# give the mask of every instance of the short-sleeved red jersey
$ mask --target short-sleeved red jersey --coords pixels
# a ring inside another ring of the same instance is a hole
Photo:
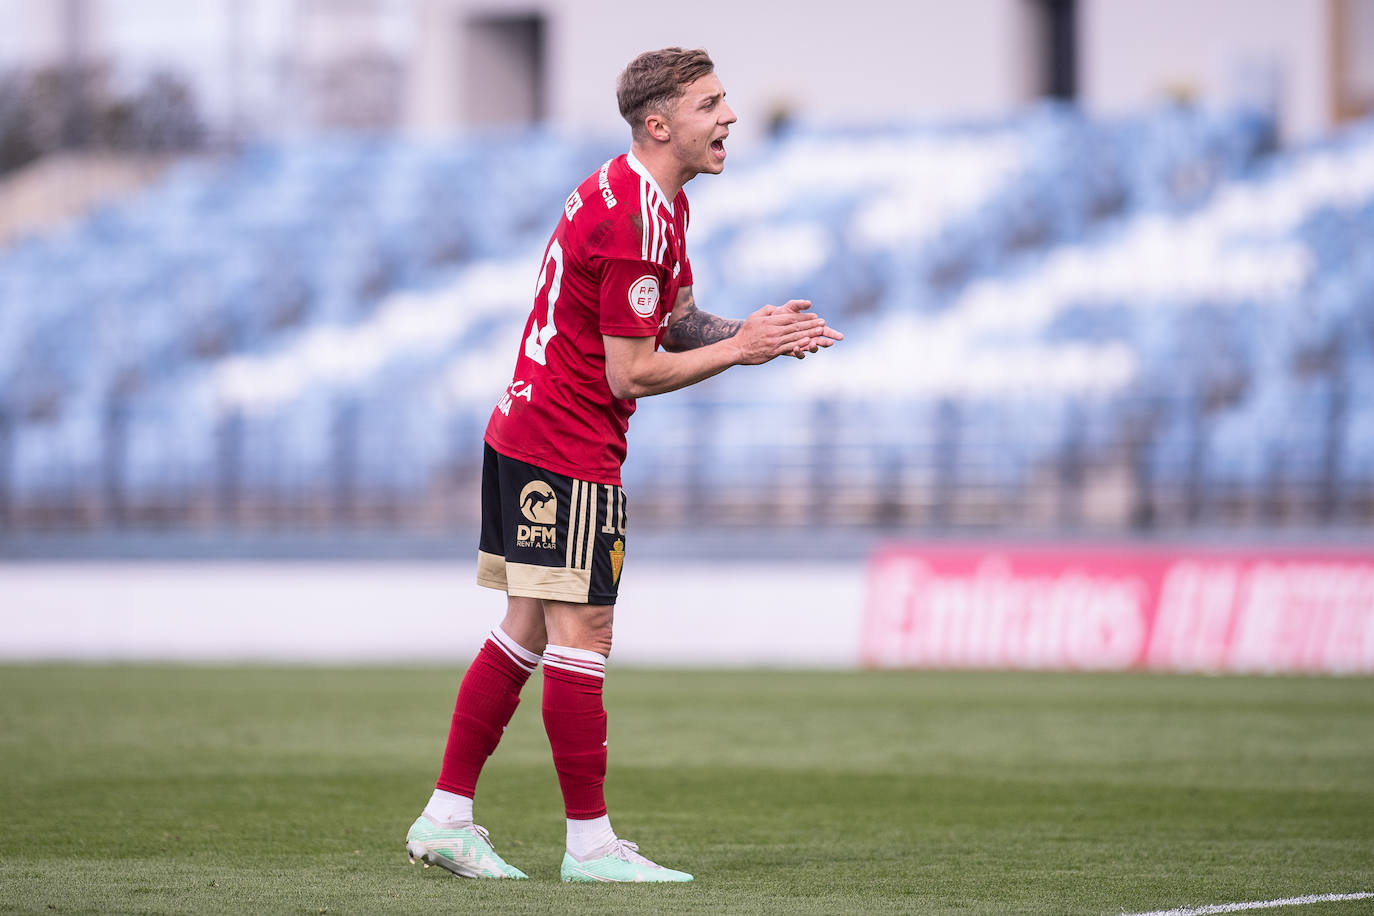
[[[607,382],[603,336],[655,337],[655,347],[660,343],[679,290],[693,281],[684,245],[689,206],[683,191],[670,204],[646,168],[631,155],[620,155],[583,181],[568,197],[539,269],[533,308],[521,339],[512,381],[491,416],[484,439],[499,453],[566,475],[598,483],[620,484],[629,418],[636,408],[635,400],[614,398]]]

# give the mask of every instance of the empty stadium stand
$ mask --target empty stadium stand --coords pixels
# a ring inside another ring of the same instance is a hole
[[[691,186],[694,222],[688,241],[702,307],[729,316],[804,295],[848,335],[843,345],[802,362],[729,372],[690,390],[643,402],[632,423],[626,480],[637,525],[688,519],[703,525],[871,525],[894,528],[1130,531],[1367,523],[1374,514],[1374,122],[1358,124],[1316,145],[1278,151],[1263,117],[1174,105],[1119,121],[1095,121],[1070,108],[1045,104],[1006,122],[831,130],[796,127]],[[369,527],[449,530],[474,518],[482,428],[509,375],[541,249],[569,188],[619,148],[533,130],[436,144],[382,137],[322,137],[183,164],[146,191],[104,206],[69,227],[0,248],[0,525],[11,531],[126,528],[306,530]]]

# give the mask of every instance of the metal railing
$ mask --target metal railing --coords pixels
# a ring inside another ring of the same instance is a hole
[[[651,528],[681,525],[728,527],[857,527],[943,531],[1095,531],[1124,534],[1197,528],[1259,530],[1277,526],[1359,526],[1374,523],[1374,476],[1345,460],[1351,451],[1342,411],[1279,437],[1256,427],[1254,442],[1240,445],[1258,457],[1237,468],[1214,446],[1216,415],[1186,403],[1136,397],[1100,401],[949,399],[903,402],[827,400],[789,404],[747,403],[680,395],[646,401],[632,424],[625,480],[634,525]],[[231,415],[216,425],[214,442],[170,451],[202,456],[193,460],[165,459],[152,471],[134,466],[149,455],[134,456],[119,422],[105,425],[100,453],[49,468],[41,486],[21,490],[13,482],[14,425],[0,421],[0,525],[6,532],[154,530],[231,531],[465,530],[475,525],[479,510],[482,417],[452,422],[444,455],[415,456],[343,406],[316,463],[292,463],[279,442],[246,432],[247,420]]]

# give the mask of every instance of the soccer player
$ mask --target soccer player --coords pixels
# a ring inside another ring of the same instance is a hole
[[[543,719],[565,804],[567,832],[562,881],[639,882],[691,881],[691,875],[656,865],[613,831],[602,790],[607,764],[607,720],[601,694],[626,541],[626,500],[620,484],[628,424],[637,399],[692,385],[735,365],[762,364],[784,354],[801,358],[843,338],[799,300],[764,307],[742,320],[725,320],[698,308],[692,294],[693,274],[684,246],[690,211],[682,186],[698,174],[722,172],[733,114],[709,56],[703,51],[671,48],[641,54],[619,75],[618,106],[631,128],[631,151],[605,163],[569,194],[543,258],[534,305],[520,342],[512,381],[493,411],[485,436],[478,583],[507,593],[507,610],[461,681],[436,790],[406,837],[409,856],[466,877],[525,878],[525,874],[502,859],[472,815],[477,777],[515,711],[522,686],[543,660]]]

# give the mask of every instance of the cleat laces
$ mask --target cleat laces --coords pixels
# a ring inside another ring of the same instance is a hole
[[[657,868],[661,867],[637,852],[639,848],[636,843],[617,837],[608,855],[630,863]]]
[[[474,823],[470,825],[472,829],[480,838],[488,848],[495,852],[494,845],[489,837],[489,831],[483,826]]]

